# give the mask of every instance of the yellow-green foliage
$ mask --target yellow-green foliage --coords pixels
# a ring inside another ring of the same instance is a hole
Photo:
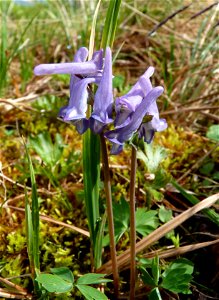
[[[16,256],[9,260],[8,261],[4,266],[1,272],[1,276],[6,278],[8,277],[19,276],[23,273],[22,271],[23,267],[22,262],[22,258],[20,254]],[[21,282],[21,278],[17,278],[13,280],[13,281],[18,284]]]
[[[169,170],[174,173],[180,172],[184,171],[193,165],[196,161],[204,153],[200,153],[203,151],[203,139],[202,137],[191,132],[185,131],[182,127],[178,127],[172,123],[162,134],[159,134],[159,144],[160,144],[167,149],[168,153],[167,157],[163,162],[163,167],[167,170]],[[207,146],[205,141],[205,147]]]
[[[22,251],[26,244],[26,238],[23,236],[22,236],[20,232],[16,231],[13,232],[7,235],[7,239],[9,242],[7,246],[7,249],[8,253],[12,254],[16,253],[20,253]]]

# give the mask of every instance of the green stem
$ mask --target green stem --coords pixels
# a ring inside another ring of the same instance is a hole
[[[135,205],[135,184],[136,180],[137,160],[137,152],[135,146],[132,146],[131,162],[131,166],[130,187],[130,300],[136,299],[135,298],[135,289],[136,269],[136,264],[135,260],[136,254],[136,226]]]
[[[112,263],[113,277],[114,281],[114,285],[115,299],[118,297],[119,281],[118,268],[117,263],[116,250],[116,246],[114,236],[115,236],[114,231],[114,230],[113,209],[112,204],[111,185],[109,167],[107,149],[105,139],[103,135],[101,133],[101,142],[102,156],[102,160],[104,176],[104,182],[106,197],[107,212],[108,220],[109,233],[110,243],[110,251]]]
[[[95,232],[97,219],[99,218],[99,187],[100,165],[100,147],[99,136],[92,133],[91,130],[87,130],[87,131],[83,136],[83,169],[84,187],[85,199],[86,211],[87,215],[92,247],[96,247],[95,246],[96,233]]]

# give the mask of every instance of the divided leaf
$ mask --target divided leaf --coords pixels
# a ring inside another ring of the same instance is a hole
[[[34,137],[29,137],[30,144],[37,153],[39,155],[46,165],[54,166],[61,158],[65,145],[64,145],[60,134],[56,134],[55,138],[55,142],[53,144],[50,133],[48,132],[43,132]]]
[[[161,284],[162,287],[166,289],[175,293],[182,293],[186,294],[190,293],[189,286],[190,282],[192,278],[192,274],[194,269],[193,264],[192,262],[186,259],[182,258],[183,259],[178,259],[172,262],[168,267],[163,273],[162,276],[163,280]]]
[[[71,291],[72,287],[73,289],[73,284],[61,278],[60,276],[52,274],[39,274],[36,278],[36,280],[37,282],[42,284],[42,286],[49,292],[54,293],[63,293]]]
[[[136,212],[136,231],[143,236],[145,236],[147,235],[156,229],[159,225],[159,221],[157,215],[157,211],[151,211],[153,210],[148,211],[144,208],[138,208]]]

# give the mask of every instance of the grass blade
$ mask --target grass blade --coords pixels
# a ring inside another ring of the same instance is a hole
[[[106,20],[105,20],[103,33],[102,37],[101,46],[102,48],[106,48],[108,46],[112,47],[115,35],[117,25],[118,15],[121,3],[121,0],[113,0],[109,1],[109,6],[107,12]]]
[[[26,218],[28,234],[27,236],[28,250],[30,254],[30,264],[33,269],[31,270],[34,274],[33,273],[34,278],[33,283],[34,281],[34,286],[36,295],[39,296],[40,294],[39,284],[35,281],[36,276],[39,275],[40,271],[39,248],[39,209],[37,189],[35,177],[34,170],[30,156],[25,142],[23,139],[23,142],[25,149],[26,154],[28,161],[30,175],[31,185],[32,211],[30,211],[30,209],[27,198],[25,201],[26,202],[25,209],[27,213],[26,214]]]

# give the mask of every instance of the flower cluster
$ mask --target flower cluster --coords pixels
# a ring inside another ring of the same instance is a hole
[[[147,70],[127,94],[117,98],[114,103],[112,81],[113,77],[112,72],[112,58],[111,49],[107,47],[105,53],[101,50],[94,52],[92,59],[87,62],[88,52],[87,48],[83,47],[76,52],[73,63],[43,64],[35,67],[34,71],[35,75],[60,74],[70,74],[70,97],[68,105],[60,108],[59,116],[63,121],[73,123],[80,134],[85,132],[89,127],[95,134],[103,133],[106,138],[111,141],[112,145],[111,154],[117,154],[121,152],[126,141],[130,140],[134,133],[138,134],[139,138],[143,138],[145,142],[150,143],[152,140],[156,131],[161,131],[167,128],[167,124],[165,119],[160,119],[158,110],[156,100],[163,92],[162,86],[153,87],[149,78],[154,74],[154,68],[150,66]],[[87,114],[88,104],[92,105],[92,113],[88,118]],[[114,122],[114,130],[109,130],[107,125]],[[112,117],[114,107],[116,113],[115,120]],[[95,85],[94,89],[91,89],[93,83]],[[92,90],[97,90],[94,94]]]

